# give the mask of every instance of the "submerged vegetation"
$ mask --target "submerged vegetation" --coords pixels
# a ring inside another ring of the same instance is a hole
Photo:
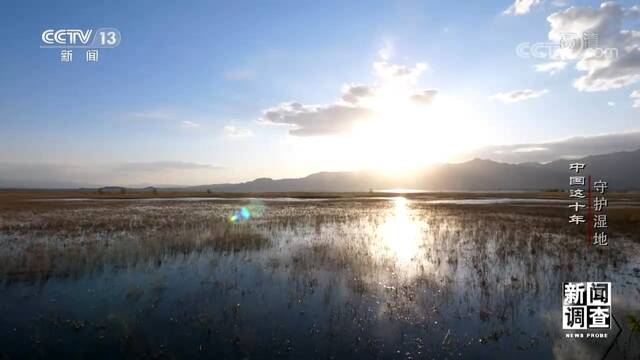
[[[2,283],[0,332],[2,356],[56,354],[61,356],[96,355],[107,357],[129,354],[152,357],[181,355],[185,356],[319,358],[463,358],[468,356],[538,358],[574,354],[579,343],[563,342],[560,330],[560,290],[562,281],[611,281],[616,285],[614,311],[620,319],[635,316],[640,298],[640,244],[637,229],[640,207],[612,208],[611,245],[603,249],[587,246],[584,232],[566,223],[564,206],[556,204],[436,204],[417,198],[357,198],[317,201],[264,201],[262,212],[235,224],[228,219],[245,200],[191,201],[79,201],[31,202],[22,206],[14,204],[0,209],[0,271]],[[640,353],[638,335],[626,330],[611,351],[618,358],[631,357]],[[587,356],[598,358],[610,342],[603,340],[581,350]]]

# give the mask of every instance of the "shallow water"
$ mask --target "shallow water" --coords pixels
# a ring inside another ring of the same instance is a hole
[[[3,215],[0,261],[3,282],[0,300],[0,354],[7,356],[82,356],[101,357],[138,356],[256,358],[515,358],[601,358],[612,339],[589,341],[564,339],[561,327],[561,284],[565,281],[611,281],[613,285],[613,312],[625,330],[610,352],[610,358],[635,358],[640,352],[639,334],[631,333],[625,317],[630,314],[640,315],[640,245],[621,237],[610,239],[613,246],[600,250],[585,245],[584,238],[561,218],[462,205],[451,207],[396,198],[375,201],[355,200],[285,203],[249,200],[237,204],[206,201],[134,202],[106,205],[96,204]],[[240,206],[250,208],[250,219],[231,224],[227,218]]]
[[[335,202],[342,201],[347,202],[373,200],[374,201],[384,200],[385,202],[394,198],[374,196],[366,196],[368,197],[348,198],[303,198],[281,197],[258,198],[240,197],[227,198],[217,197],[185,197],[163,198],[127,199],[105,199],[83,198],[58,198],[36,199],[30,201],[45,202],[91,202],[95,203],[108,202],[126,202],[143,203],[148,202],[152,203],[159,202],[200,202],[205,201],[209,202],[222,203],[233,202],[244,203],[252,200],[256,200],[267,203],[278,202],[321,202],[328,201]],[[554,204],[569,204],[570,200],[544,199],[518,198],[492,198],[460,199],[412,199],[412,203],[439,204],[476,205],[499,204],[545,204],[549,205]]]

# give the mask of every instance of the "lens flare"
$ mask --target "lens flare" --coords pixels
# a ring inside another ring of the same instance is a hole
[[[246,221],[250,219],[251,215],[250,211],[246,207],[242,207],[242,208],[236,211],[229,217],[229,221],[233,223]]]
[[[265,210],[265,206],[263,202],[257,199],[251,199],[248,204],[233,212],[229,217],[229,222],[234,223],[238,223],[245,222],[253,218],[258,218],[263,215]]]

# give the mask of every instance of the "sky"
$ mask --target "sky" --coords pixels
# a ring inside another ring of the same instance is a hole
[[[36,2],[8,0],[0,5],[2,53],[0,60],[0,183],[21,185],[188,185],[246,181],[259,177],[297,177],[320,171],[379,169],[399,174],[437,162],[457,162],[479,157],[508,162],[541,161],[640,148],[640,5],[631,1],[614,2],[542,0],[455,2],[431,1],[199,1],[182,2],[134,1],[87,2],[83,1]],[[43,48],[42,32],[48,29],[116,28],[122,36],[118,47],[99,49],[99,62],[85,62],[85,49],[73,49],[73,62],[61,62],[61,48]]]

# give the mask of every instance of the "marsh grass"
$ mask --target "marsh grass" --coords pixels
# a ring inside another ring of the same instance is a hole
[[[270,240],[255,232],[250,224],[231,224],[225,218],[230,209],[198,210],[179,206],[172,208],[161,206],[128,206],[120,206],[71,208],[53,210],[40,213],[17,213],[1,224],[3,235],[0,240],[3,250],[0,256],[0,269],[8,278],[46,278],[50,276],[66,276],[100,270],[106,267],[121,267],[134,266],[140,262],[161,262],[172,257],[211,250],[222,253],[259,250],[270,245]]]
[[[300,358],[458,357],[462,354],[491,357],[501,351],[527,359],[554,352],[557,344],[559,290],[562,282],[596,279],[627,285],[616,294],[621,314],[632,313],[631,304],[640,299],[640,245],[638,241],[638,208],[609,209],[612,246],[601,249],[587,246],[584,229],[567,224],[567,208],[556,206],[476,205],[434,205],[418,201],[354,200],[267,203],[264,215],[242,223],[229,223],[228,217],[238,206],[238,202],[93,202],[4,208],[0,213],[0,272],[8,292],[35,281],[43,290],[50,284],[63,284],[70,294],[85,294],[73,286],[107,283],[117,289],[104,289],[101,297],[88,297],[89,305],[111,296],[119,313],[74,311],[61,305],[47,323],[18,320],[38,329],[63,328],[75,337],[86,336],[83,344],[90,346],[100,339],[120,350],[109,353],[160,356],[182,354],[236,357],[262,356]],[[637,354],[640,350],[628,331],[617,346],[618,354]],[[49,308],[39,304],[30,309],[39,313]],[[52,290],[41,291],[54,297]]]

